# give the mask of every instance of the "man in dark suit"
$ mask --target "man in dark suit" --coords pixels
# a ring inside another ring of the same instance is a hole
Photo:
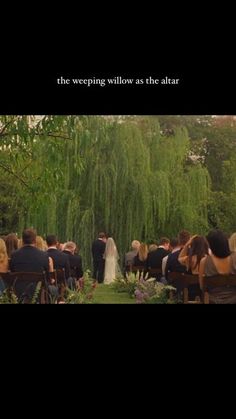
[[[70,268],[71,272],[71,275],[77,279],[79,279],[83,277],[82,259],[80,255],[79,254],[75,254],[76,249],[76,245],[75,243],[70,241],[70,242],[65,243],[63,253],[67,255],[69,259]]]
[[[35,247],[36,243],[36,232],[32,229],[27,229],[23,231],[22,237],[23,247],[22,247],[14,252],[12,254],[10,262],[10,270],[13,272],[38,272],[49,271],[49,259],[47,253],[40,250]]]
[[[67,281],[70,276],[70,267],[68,255],[57,249],[57,245],[58,241],[56,236],[54,235],[49,235],[46,237],[46,241],[48,246],[47,255],[51,257],[53,260],[53,265],[55,270],[60,269],[64,269],[65,271],[65,277]]]
[[[170,253],[169,250],[170,242],[171,241],[167,238],[164,237],[160,239],[160,244],[157,249],[153,251],[148,253],[147,264],[148,269],[157,269],[157,268],[161,269],[162,267],[162,259]],[[159,279],[160,279],[161,275],[157,275],[156,278]]]
[[[36,231],[32,229],[24,229],[22,236],[23,247],[19,249],[12,253],[10,264],[10,270],[13,272],[49,272],[49,259],[47,253],[40,250],[35,247],[36,243]],[[19,295],[27,294],[27,298],[31,299],[34,293],[37,284],[29,283],[26,288],[25,284],[21,284],[17,285]]]
[[[93,266],[93,278],[100,283],[102,283],[104,279],[105,258],[104,260],[103,256],[105,251],[106,243],[106,237],[105,233],[101,232],[98,236],[98,239],[93,242],[92,246]]]

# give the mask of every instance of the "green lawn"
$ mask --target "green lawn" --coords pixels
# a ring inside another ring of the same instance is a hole
[[[98,304],[135,304],[135,298],[130,298],[129,294],[125,293],[119,293],[113,290],[111,285],[99,284],[98,284],[95,290],[93,303]]]

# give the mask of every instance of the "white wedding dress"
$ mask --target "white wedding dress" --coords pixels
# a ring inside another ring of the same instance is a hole
[[[104,282],[105,284],[109,284],[113,282],[115,280],[116,276],[116,266],[117,262],[115,257],[113,256],[108,256],[110,257],[106,257],[105,262]]]
[[[105,284],[109,284],[113,282],[117,277],[119,275],[120,271],[118,263],[118,258],[119,258],[116,246],[113,239],[112,238],[108,238],[106,245],[106,249],[104,255],[105,260],[104,281]]]

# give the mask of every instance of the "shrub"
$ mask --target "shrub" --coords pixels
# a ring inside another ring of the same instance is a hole
[[[90,271],[85,271],[83,279],[82,279],[77,283],[77,287],[75,290],[67,289],[65,299],[65,303],[68,304],[91,304],[93,299],[93,295],[96,284],[93,281],[90,274]]]
[[[126,292],[132,297],[138,284],[141,279],[143,280],[147,278],[147,274],[145,278],[143,278],[143,273],[140,274],[138,271],[135,275],[135,273],[129,272],[130,273],[126,273],[126,276],[117,278],[116,279],[112,285],[113,289],[118,292]]]
[[[142,278],[138,281],[134,294],[135,294],[136,302],[140,304],[140,303],[151,304],[167,304],[172,303],[174,302],[169,299],[169,291],[174,290],[175,290],[175,288],[171,286],[162,284],[162,283],[156,281],[155,278],[151,278],[146,280],[146,281]]]

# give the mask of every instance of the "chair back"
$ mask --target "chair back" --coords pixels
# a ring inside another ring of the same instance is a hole
[[[223,274],[213,276],[209,277],[203,277],[203,289],[202,287],[203,295],[203,300],[204,304],[209,304],[209,290],[215,288],[220,288],[224,289],[225,287],[226,291],[228,287],[235,287],[235,293],[236,291],[236,275],[231,274],[227,275]]]
[[[194,275],[178,272],[168,272],[168,281],[171,285],[177,289],[177,292],[183,292],[183,303],[185,304],[189,304],[195,302],[199,302],[199,299],[195,301],[196,300],[189,300],[189,288],[192,286],[196,286],[196,288],[199,292],[199,296],[200,294],[200,290],[199,279],[198,275]]]
[[[14,293],[17,297],[18,301],[22,303],[31,303],[35,295],[36,288],[39,283],[41,283],[40,287],[39,296],[37,300],[39,303],[46,303],[46,301],[44,302],[42,293],[43,289],[45,290],[47,286],[46,281],[45,272],[9,272],[5,274],[0,274],[6,287],[9,291]]]

